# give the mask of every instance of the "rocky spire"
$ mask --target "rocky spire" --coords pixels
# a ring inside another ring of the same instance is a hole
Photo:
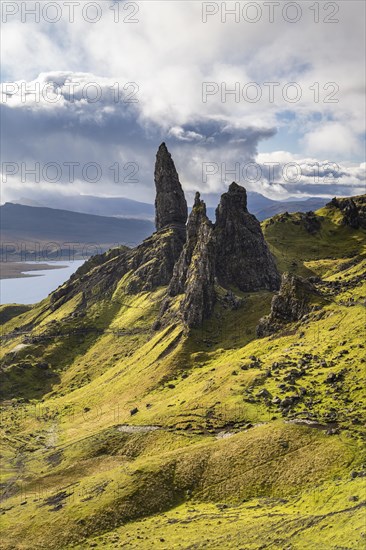
[[[169,286],[168,293],[170,296],[174,296],[183,293],[187,276],[187,272],[189,268],[194,250],[196,246],[198,237],[199,230],[201,223],[206,221],[210,223],[206,215],[206,205],[200,198],[200,194],[197,192],[192,210],[189,216],[186,232],[186,241],[183,250],[177,263],[176,263],[171,282]]]
[[[266,243],[258,220],[248,212],[246,190],[234,182],[230,186],[228,192],[223,194],[216,212],[216,220],[214,234],[215,238],[216,258],[215,270],[219,283],[225,287],[233,285],[244,291],[256,291],[261,289],[278,290],[280,283],[280,277],[273,258]]]
[[[200,327],[205,319],[211,316],[216,299],[214,286],[215,282],[215,254],[213,236],[213,225],[206,216],[204,207],[200,216],[198,216],[199,224],[197,228],[197,236],[186,278],[184,290],[184,298],[181,304],[182,317],[185,324],[188,328]],[[202,200],[201,204],[205,205]]]
[[[176,312],[169,311],[173,296],[182,295],[179,310],[179,314],[187,328],[200,327],[204,319],[211,315],[216,299],[214,287],[215,279],[214,273],[215,263],[215,255],[213,237],[213,225],[206,215],[206,205],[200,198],[200,194],[196,193],[194,205],[190,214],[188,221],[186,235],[186,241],[178,261],[175,265],[173,275],[168,290],[168,297],[161,310],[161,316],[167,313],[167,318],[176,316]]]
[[[178,224],[185,225],[187,221],[188,212],[185,198],[174,163],[168,150],[164,142],[162,143],[157,152],[154,176],[156,189],[155,212],[155,218],[156,228],[158,231],[171,224]]]

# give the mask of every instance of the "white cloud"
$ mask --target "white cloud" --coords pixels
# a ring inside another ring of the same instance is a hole
[[[345,123],[334,122],[332,123],[324,124],[319,128],[313,130],[305,135],[303,140],[305,152],[312,155],[323,155],[335,157],[340,155],[348,157],[362,153],[361,143],[358,141],[357,136]]]

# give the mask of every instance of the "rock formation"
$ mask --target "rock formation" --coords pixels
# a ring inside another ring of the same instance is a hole
[[[246,190],[233,182],[227,193],[223,194],[216,212],[216,223],[212,224],[206,214],[206,207],[198,192],[186,227],[187,205],[177,172],[170,154],[163,142],[157,153],[155,171],[156,199],[156,232],[134,249],[123,247],[92,258],[73,275],[67,283],[51,295],[52,308],[57,309],[63,302],[82,292],[83,299],[80,308],[101,297],[110,299],[121,279],[125,276],[124,289],[128,294],[154,290],[160,286],[168,286],[156,327],[163,322],[173,322],[179,318],[187,328],[197,327],[212,314],[218,296],[225,307],[240,308],[241,302],[233,293],[231,287],[250,292],[262,289],[278,290],[280,278],[273,258],[264,239],[259,222],[248,212]],[[215,283],[219,291],[216,297]]]
[[[156,159],[154,178],[155,178],[156,194],[155,207],[156,215],[155,219],[156,227],[158,231],[172,224],[180,224],[184,226],[187,221],[188,212],[185,198],[174,163],[168,150],[164,142],[159,147]]]
[[[216,224],[212,224],[207,217],[205,205],[198,192],[187,226],[186,241],[179,259],[176,264],[168,290],[168,297],[174,297],[180,295],[184,296],[180,304],[180,313],[186,326],[195,327],[201,325],[203,320],[211,315],[216,300],[215,281],[226,290],[226,299],[225,306],[240,307],[240,302],[229,290],[232,285],[244,291],[255,291],[261,289],[279,289],[280,278],[273,258],[266,244],[258,220],[247,211],[246,189],[232,182],[228,192],[223,195],[216,213]],[[163,305],[161,313],[163,315],[170,309],[171,303],[169,299]]]
[[[212,226],[206,215],[206,207],[204,201],[200,200],[200,194],[197,192],[195,196],[195,200],[188,222],[186,230],[186,241],[180,257],[175,266],[174,272],[169,286],[168,293],[171,296],[183,293],[187,277],[187,274],[198,239],[199,230],[202,223],[208,223]]]
[[[256,218],[247,211],[247,196],[244,188],[233,182],[230,186],[228,192],[223,194],[216,212],[215,235],[216,263],[216,273],[219,283],[224,287],[233,285],[244,291],[256,291],[261,289],[276,290],[280,287],[280,277],[273,258],[264,239],[260,224]]]
[[[320,231],[322,218],[311,211],[306,212],[300,212],[292,213],[286,212],[278,214],[266,221],[267,226],[269,226],[278,223],[286,223],[288,222],[296,226],[300,226],[304,228],[308,233],[314,235]]]
[[[302,224],[305,229],[309,234],[314,235],[321,229],[321,218],[320,218],[313,212],[311,211],[303,213],[301,211],[299,214],[300,221],[299,219],[298,225]]]
[[[358,197],[346,198],[333,198],[331,202],[326,205],[326,207],[339,209],[341,211],[343,218],[342,223],[354,229],[362,228],[366,230],[366,195],[356,196]]]
[[[186,326],[191,327],[200,326],[205,318],[209,317],[214,307],[215,297],[214,282],[215,254],[213,238],[213,225],[207,217],[205,203],[200,198],[200,194],[196,193],[194,205],[188,221],[186,242],[179,259],[174,269],[173,276],[168,289],[168,295],[173,296],[185,294],[180,306],[181,315]]]
[[[319,301],[319,295],[315,287],[311,282],[291,273],[283,273],[279,292],[272,298],[271,311],[269,315],[261,319],[257,328],[257,337],[263,337],[272,334],[283,328],[284,324],[291,322],[298,321],[305,315],[310,312],[312,303],[315,299]]]
[[[77,270],[64,285],[51,294],[51,305],[55,310],[66,301],[82,291],[86,300],[85,304],[98,299],[102,296],[107,299],[111,297],[117,285],[123,276],[129,274],[125,287],[128,293],[135,293],[154,290],[160,286],[168,285],[171,279],[174,266],[181,253],[185,240],[185,232],[184,228],[167,228],[155,233],[134,249],[123,247],[93,257]]]

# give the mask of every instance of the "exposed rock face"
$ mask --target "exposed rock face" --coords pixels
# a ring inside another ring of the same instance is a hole
[[[155,206],[156,214],[155,223],[158,231],[172,224],[178,224],[185,225],[187,221],[188,212],[185,198],[174,163],[168,150],[164,142],[159,147],[156,159],[154,179],[155,177],[156,195]]]
[[[66,284],[51,294],[51,305],[55,309],[80,292],[84,292],[85,304],[101,297],[108,298],[112,295],[120,279],[128,273],[132,274],[126,285],[126,291],[133,294],[144,291],[151,291],[161,286],[168,285],[171,279],[174,266],[181,253],[185,240],[185,228],[171,227],[155,233],[134,249],[122,248],[113,250],[93,257],[74,273]]]
[[[199,327],[205,318],[209,317],[213,309],[215,301],[215,292],[214,287],[215,277],[214,273],[215,263],[215,254],[213,238],[213,225],[207,217],[205,202],[200,200],[200,194],[196,193],[195,202],[188,221],[187,230],[187,239],[180,257],[175,267],[173,275],[168,291],[169,296],[185,293],[181,305],[181,312],[184,323],[189,327]]]
[[[300,224],[302,223],[304,227],[309,234],[316,234],[321,228],[321,218],[320,218],[313,212],[311,211],[303,213],[299,213],[300,220],[299,223]]]
[[[185,241],[185,228],[175,227],[168,227],[154,234],[143,242],[140,246],[133,250],[128,266],[128,270],[134,270],[131,279],[127,286],[127,291],[133,293],[153,290],[160,286],[168,285],[172,277],[174,266],[180,255]]]
[[[331,207],[339,209],[342,212],[344,225],[347,225],[355,229],[361,228],[366,229],[366,195],[362,195],[357,197],[340,199],[341,198],[333,198],[331,202],[326,205],[327,207]]]
[[[188,222],[186,230],[186,242],[179,259],[175,266],[173,276],[169,286],[168,293],[171,296],[183,293],[187,277],[187,274],[198,239],[198,235],[201,224],[205,222],[210,223],[206,214],[206,207],[204,201],[200,201],[200,194],[196,192],[195,200]]]
[[[321,224],[322,218],[311,211],[306,212],[298,212],[289,214],[288,212],[283,212],[285,213],[275,215],[275,216],[267,221],[267,225],[272,225],[275,223],[286,223],[288,222],[298,226],[302,226],[309,234],[316,234],[321,228]]]
[[[305,315],[310,312],[312,299],[319,298],[318,292],[313,284],[299,276],[289,273],[284,273],[282,276],[280,291],[273,297],[269,316],[262,318],[257,327],[257,336],[262,337],[267,336],[276,332],[282,328],[284,324],[291,322],[298,321]]]
[[[215,236],[216,260],[216,273],[219,283],[223,286],[233,285],[244,291],[256,291],[261,289],[276,290],[280,287],[280,277],[273,258],[264,239],[260,224],[256,218],[247,211],[247,197],[245,189],[234,182],[230,186],[228,192],[222,195],[220,203],[216,211],[216,220],[214,232]]]
[[[70,278],[66,283],[53,292],[50,296],[51,309],[55,310],[78,294],[82,293],[84,307],[91,301],[100,299],[100,295],[109,298],[121,277],[127,273],[128,269],[128,264],[131,254],[131,250],[126,247],[123,247],[94,256],[84,263]]]

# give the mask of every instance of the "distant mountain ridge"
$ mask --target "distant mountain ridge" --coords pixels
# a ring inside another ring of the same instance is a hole
[[[144,203],[121,197],[112,198],[88,196],[79,196],[72,200],[65,196],[63,204],[69,208],[62,209],[50,208],[33,199],[23,198],[16,203],[8,202],[0,207],[2,239],[0,247],[1,261],[42,261],[54,259],[67,260],[71,254],[73,259],[87,257],[92,254],[99,253],[119,245],[134,247],[139,244],[153,232],[155,212],[153,204]],[[314,198],[302,201],[279,202],[269,199],[258,193],[248,193],[248,206],[260,222],[283,212],[304,212],[318,209],[324,206],[326,200]],[[216,207],[207,206],[207,217],[214,222]],[[219,195],[213,193],[204,195],[210,203],[218,202]],[[47,255],[37,253],[37,249],[46,250]],[[75,247],[67,243],[78,243]],[[21,201],[28,203],[27,205],[19,203]],[[49,202],[49,196],[44,202]]]
[[[93,215],[112,217],[121,217],[154,220],[154,205],[137,201],[122,197],[102,197],[87,195],[63,196],[54,196],[50,194],[43,199],[38,198],[35,200],[24,197],[18,200],[10,201],[13,204],[18,204],[28,206],[52,208]]]
[[[53,195],[49,195],[42,199],[35,200],[24,197],[18,200],[11,201],[12,204],[19,204],[27,206],[53,208],[94,215],[110,217],[133,218],[153,221],[155,213],[153,204],[141,202],[122,197],[100,197],[88,195],[54,197]],[[304,200],[294,199],[283,201],[275,201],[255,192],[248,192],[248,209],[261,221],[279,213],[290,212],[316,210],[322,207],[327,203],[328,199],[313,197]],[[212,221],[215,216],[215,207],[209,204],[218,204],[220,197],[220,193],[202,193],[201,195],[207,204],[207,214]]]
[[[135,246],[144,240],[153,231],[153,224],[150,220],[107,217],[55,209],[44,207],[26,206],[18,204],[6,203],[0,207],[2,241],[1,248],[3,261],[14,261],[19,261],[18,254],[15,250],[21,251],[21,245],[29,250],[33,250],[34,243],[47,244],[53,243],[55,250],[66,250],[66,243],[78,243],[77,251],[80,255],[84,245],[95,244],[99,252],[118,245]],[[3,255],[6,246],[9,258],[4,260]],[[90,253],[95,254],[95,250],[90,249]],[[67,258],[62,251],[62,259]],[[14,251],[9,248],[12,242]],[[36,258],[37,261],[43,258]]]

